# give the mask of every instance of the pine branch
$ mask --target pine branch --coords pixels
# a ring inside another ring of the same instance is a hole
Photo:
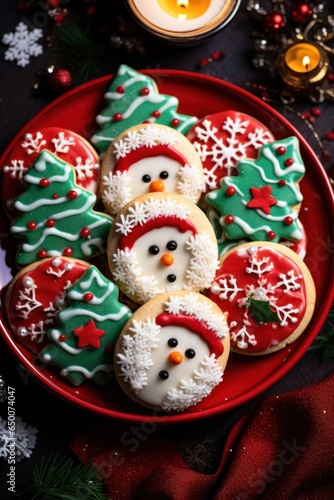
[[[321,350],[321,362],[324,363],[324,362],[334,360],[334,307],[333,305],[330,311],[322,333],[317,336],[313,344],[308,350]]]
[[[19,496],[29,494],[29,499],[34,500],[78,500],[78,498],[85,498],[85,500],[108,500],[108,496],[103,493],[103,484],[98,475],[98,471],[92,467],[91,463],[75,465],[72,460],[66,457],[59,458],[51,456],[46,459],[43,458],[40,464],[35,466],[33,472],[33,483],[27,492],[17,495]]]

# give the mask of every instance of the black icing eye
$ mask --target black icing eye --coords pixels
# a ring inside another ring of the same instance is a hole
[[[169,173],[166,171],[162,171],[159,176],[161,179],[167,179],[169,177]]]
[[[185,352],[185,356],[190,359],[194,358],[196,354],[194,350],[192,349],[187,349]]]
[[[178,340],[175,338],[170,338],[167,343],[169,347],[175,348],[178,344]]]
[[[169,378],[169,374],[168,371],[164,370],[161,370],[159,373],[159,378],[163,380],[167,380]]]
[[[167,281],[172,283],[176,281],[176,276],[173,274],[169,274],[167,277]]]
[[[156,255],[158,254],[160,250],[158,246],[156,245],[151,245],[149,248],[149,253],[152,255]]]
[[[150,182],[151,180],[151,179],[150,175],[146,174],[142,176],[142,181],[146,183]]]
[[[173,251],[176,250],[177,246],[177,242],[173,240],[172,240],[167,243],[166,247],[169,251]]]

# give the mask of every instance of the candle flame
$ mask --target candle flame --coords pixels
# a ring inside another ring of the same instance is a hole
[[[176,4],[177,4],[178,7],[185,8],[189,6],[189,1],[187,0],[177,0]]]
[[[308,56],[304,56],[302,60],[302,63],[305,68],[308,69],[308,65],[309,65],[311,61],[309,57]]]

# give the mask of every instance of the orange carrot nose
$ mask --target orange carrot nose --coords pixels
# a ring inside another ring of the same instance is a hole
[[[178,351],[173,351],[168,357],[169,362],[174,365],[177,365],[181,363],[183,359],[183,358],[182,354]]]
[[[160,260],[163,265],[168,266],[172,265],[174,262],[174,257],[172,255],[168,254],[163,254]]]
[[[163,181],[159,180],[155,180],[150,183],[150,192],[163,192],[165,188],[164,185]]]

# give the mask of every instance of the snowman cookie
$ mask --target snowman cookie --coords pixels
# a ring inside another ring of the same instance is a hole
[[[174,290],[192,290],[198,292],[208,288],[214,278],[218,265],[218,251],[216,238],[210,222],[199,207],[181,195],[162,193],[157,192],[140,196],[125,206],[114,220],[112,228],[109,234],[107,252],[110,270],[113,278],[121,290],[132,299],[141,304],[161,293]]]
[[[250,242],[238,246],[225,254],[221,259],[220,268],[207,296],[217,304],[228,316],[231,339],[231,350],[242,354],[255,355],[269,354],[283,348],[298,338],[303,332],[311,319],[314,310],[316,294],[313,279],[307,267],[294,251],[278,243],[262,242]]]
[[[98,193],[99,173],[99,160],[97,152],[89,142],[81,136],[69,130],[59,127],[49,127],[36,130],[34,128],[19,139],[5,159],[3,166],[3,177],[1,187],[1,195],[4,209],[10,221],[18,215],[13,204],[15,200],[24,190],[23,178],[29,168],[42,150],[47,150],[68,163],[75,168],[76,176],[76,182],[82,187],[96,194]]]
[[[76,386],[89,379],[102,386],[109,381],[113,373],[113,361],[114,345],[118,336],[126,322],[131,316],[131,311],[118,300],[118,287],[108,279],[94,266],[90,266],[67,290],[67,304],[56,314],[56,325],[48,330],[47,335],[49,343],[39,354],[39,358],[46,363],[60,367],[60,374]]]
[[[200,293],[179,291],[159,295],[140,307],[126,324],[117,341],[115,349],[115,371],[118,382],[127,395],[145,407],[172,412],[180,412],[197,404],[209,395],[222,381],[229,354],[229,332],[224,313],[210,300]]]
[[[101,181],[100,192],[102,201],[107,211],[113,216],[117,215],[121,208],[133,199],[143,194],[156,191],[160,192],[179,193],[197,204],[204,187],[204,177],[201,159],[192,144],[179,132],[167,126],[156,124],[142,124],[128,129],[119,135],[107,150],[103,158],[101,169]]]
[[[87,269],[89,265],[87,262],[64,257],[51,257],[27,266],[19,271],[10,283],[7,289],[4,302],[4,311],[15,339],[25,346],[33,353],[39,352],[45,345],[47,339],[46,332],[56,323],[55,318],[56,312],[66,304],[66,293],[71,284],[79,278]]]
[[[199,121],[187,132],[186,137],[193,143],[201,158],[203,165],[206,183],[205,189],[205,193],[220,187],[220,179],[226,175],[236,175],[236,165],[241,158],[256,158],[258,154],[258,150],[264,145],[275,140],[274,136],[267,127],[251,116],[244,113],[233,110],[226,110],[213,114],[209,115]]]

